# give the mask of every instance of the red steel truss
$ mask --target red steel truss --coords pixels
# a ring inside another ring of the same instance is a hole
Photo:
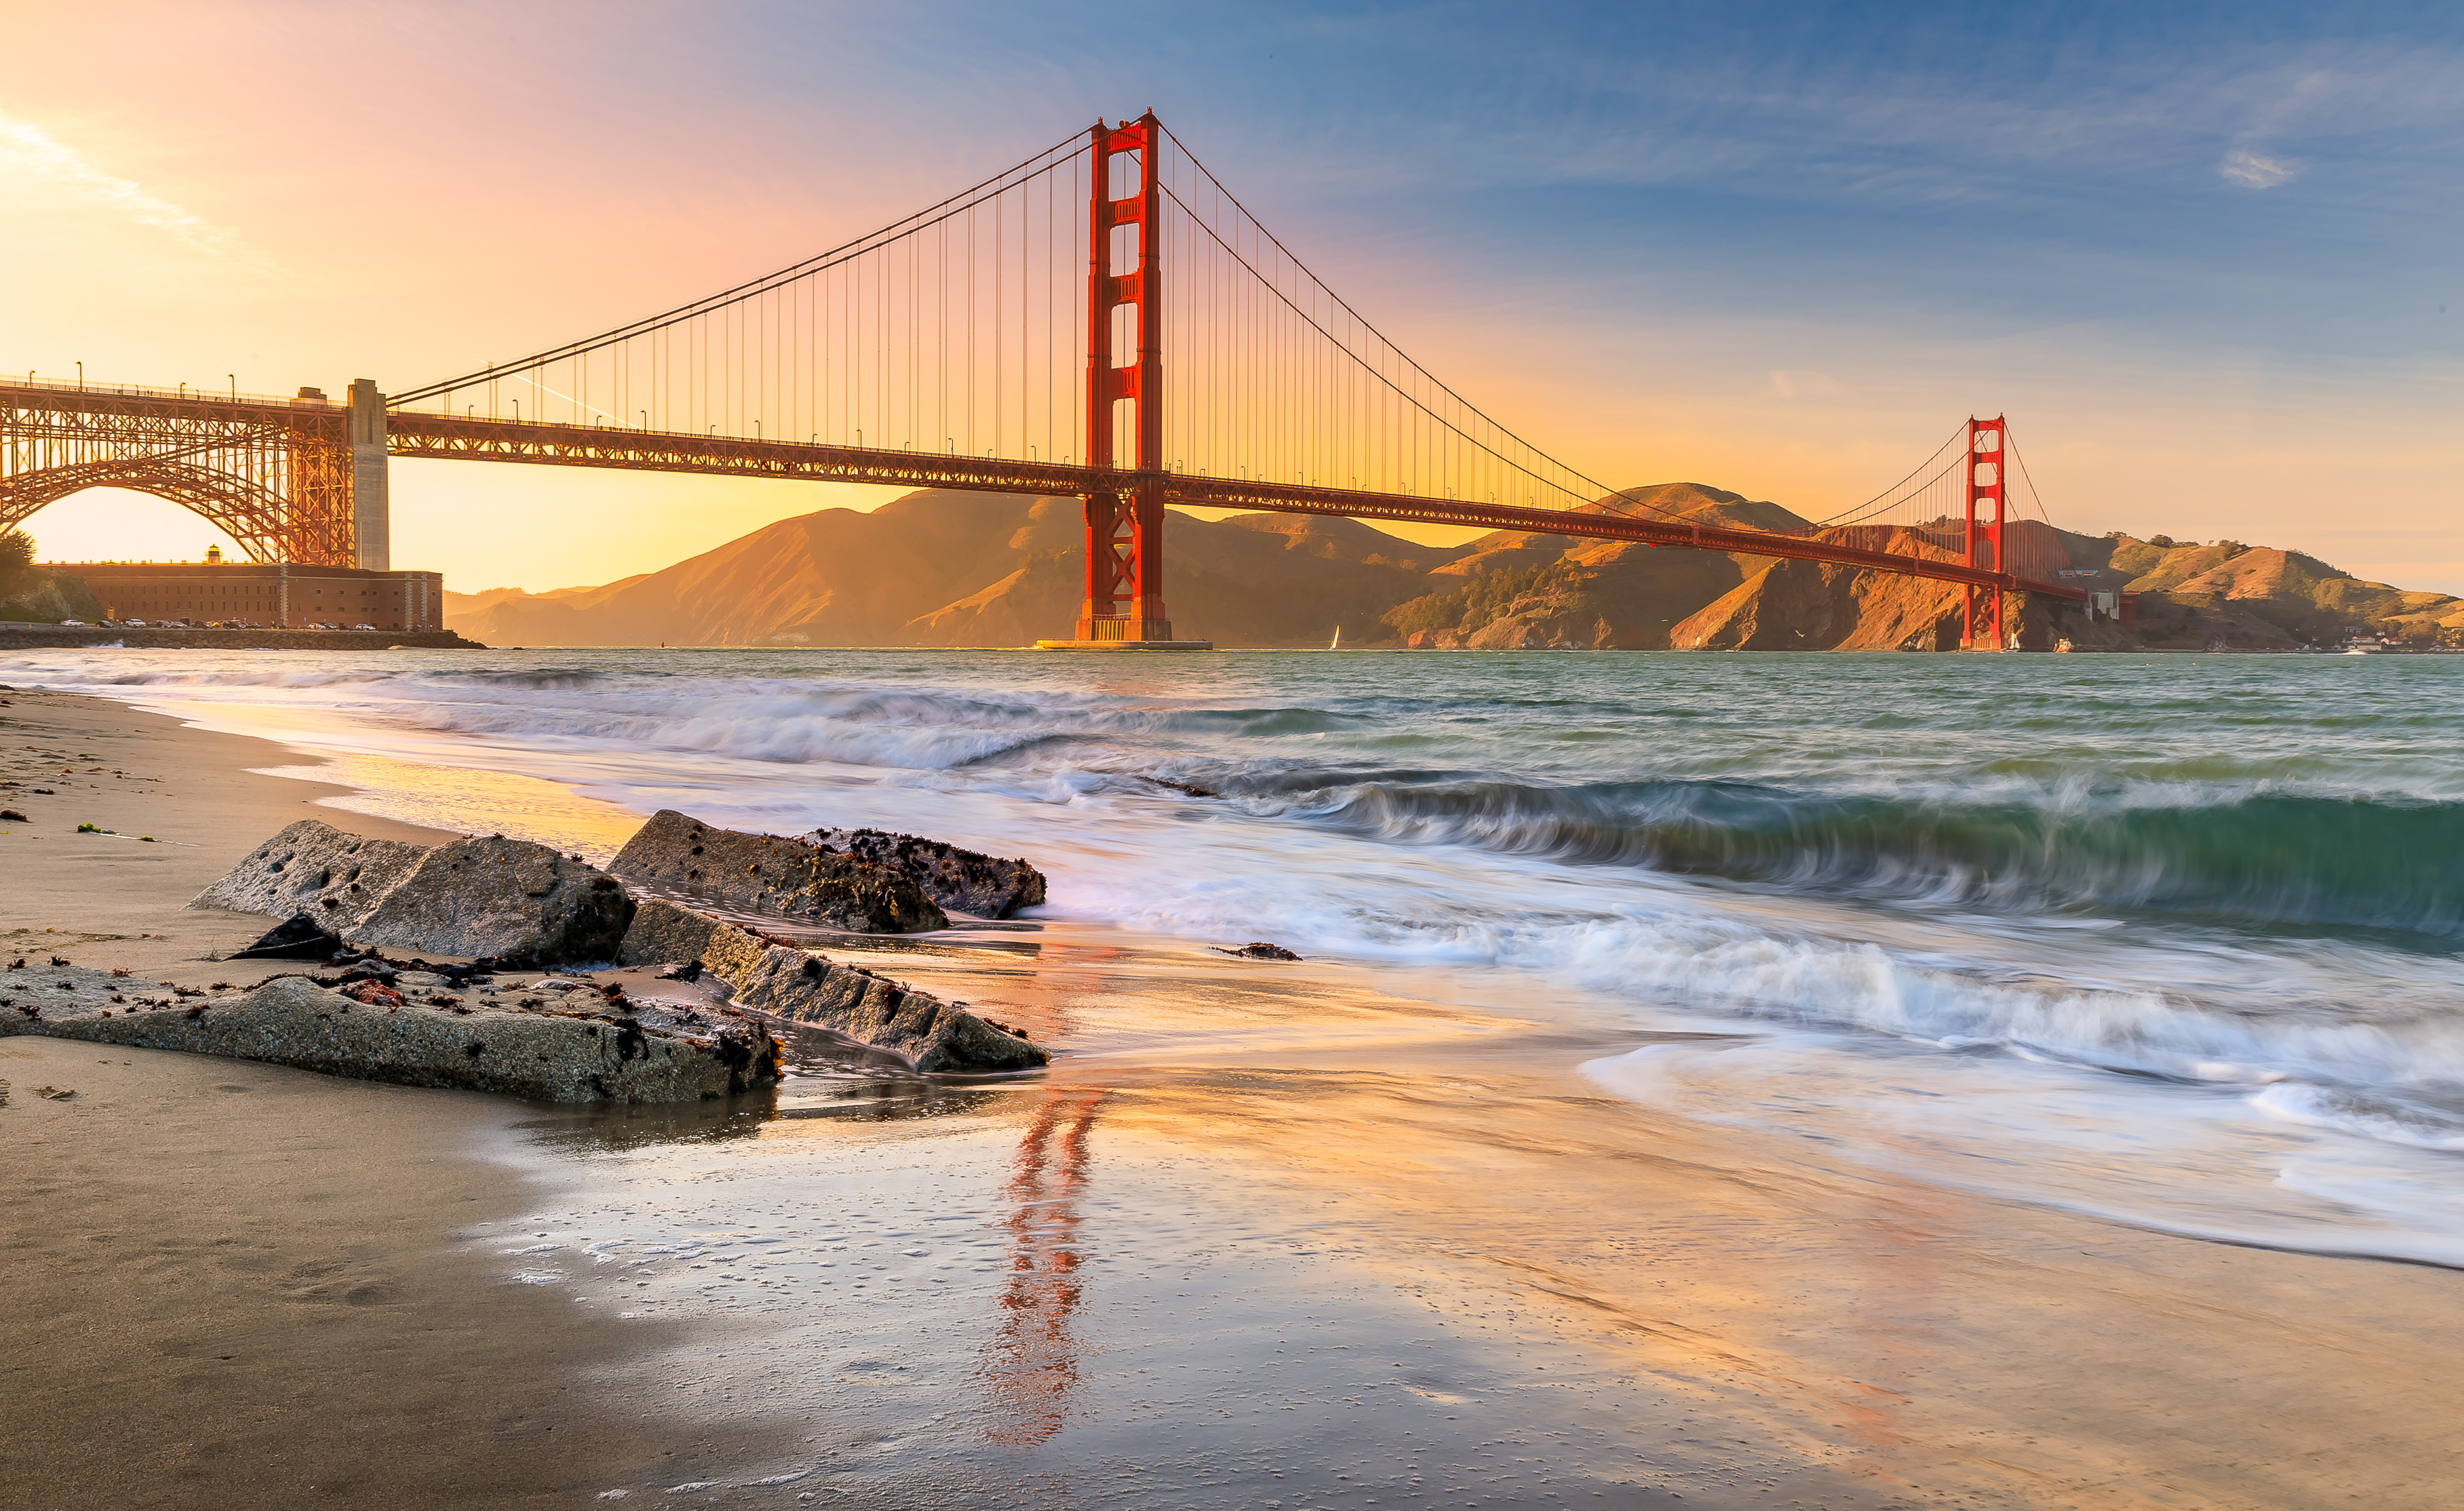
[[[255,561],[343,566],[357,564],[346,410],[322,400],[209,395],[193,390],[75,385],[13,379],[0,385],[0,529],[14,527],[47,504],[87,488],[115,487],[145,492],[182,504],[225,530]]]

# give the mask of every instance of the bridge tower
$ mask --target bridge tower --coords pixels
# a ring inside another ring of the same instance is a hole
[[[2007,456],[2005,417],[1997,416],[1989,422],[1972,417],[1968,425],[1966,558],[1968,565],[2008,575],[2009,571],[2004,462]],[[1969,649],[1986,641],[1996,650],[2010,648],[2004,619],[2006,593],[1999,588],[1982,589],[1972,583],[1965,589],[1962,646]],[[1979,529],[1990,506],[1991,535]]]
[[[1201,648],[1204,643],[1175,641],[1162,589],[1162,533],[1166,481],[1162,453],[1162,365],[1159,153],[1163,131],[1153,112],[1112,127],[1099,120],[1091,132],[1092,186],[1090,190],[1085,457],[1093,470],[1122,469],[1116,406],[1125,400],[1133,406],[1129,467],[1138,477],[1129,490],[1082,494],[1087,534],[1085,592],[1075,628],[1075,645]],[[1134,185],[1128,196],[1113,196],[1114,163],[1124,156],[1134,161]],[[1129,309],[1130,361],[1116,361],[1122,309]],[[1126,249],[1134,252],[1126,270],[1119,257]],[[1039,642],[1058,648],[1073,642]]]

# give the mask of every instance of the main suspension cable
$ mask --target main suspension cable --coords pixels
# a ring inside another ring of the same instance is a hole
[[[425,401],[504,373],[587,355],[627,339],[660,331],[684,320],[715,312],[803,276],[828,269],[948,220],[988,198],[1050,171],[1089,150],[1075,135],[941,202],[789,267],[665,312],[505,363],[494,364],[390,397],[389,405],[399,406]]]

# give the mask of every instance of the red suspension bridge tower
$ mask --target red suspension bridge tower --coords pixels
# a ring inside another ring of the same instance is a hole
[[[1085,592],[1072,641],[1039,641],[1040,647],[1212,648],[1209,642],[1175,641],[1162,590],[1162,537],[1168,478],[1163,460],[1161,201],[1157,166],[1162,136],[1160,124],[1152,111],[1113,128],[1099,120],[1091,130],[1085,435],[1087,466],[1101,471],[1119,469],[1118,405],[1133,405],[1133,487],[1082,494],[1087,534]],[[1133,168],[1130,194],[1114,195],[1115,163],[1125,159]],[[1131,344],[1130,361],[1118,362],[1115,348],[1125,333]]]
[[[2008,457],[2006,418],[1998,415],[1991,422],[1970,417],[1967,429],[1965,543],[1967,565],[1991,573],[2007,574],[2013,570],[2008,559],[2009,534],[2003,467]],[[1966,586],[1962,644],[1971,647],[1984,641],[1999,651],[2012,644],[2006,636],[2004,592],[1999,586],[1982,586],[1972,581]],[[1991,513],[1991,533],[1981,529],[1989,504]]]

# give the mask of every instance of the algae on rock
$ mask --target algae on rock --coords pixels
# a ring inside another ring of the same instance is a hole
[[[995,921],[1009,918],[1024,908],[1043,904],[1047,893],[1045,875],[1024,859],[1001,859],[928,839],[867,828],[842,829],[824,828],[808,837],[819,848],[839,850],[866,863],[892,867],[908,875],[938,907]]]

